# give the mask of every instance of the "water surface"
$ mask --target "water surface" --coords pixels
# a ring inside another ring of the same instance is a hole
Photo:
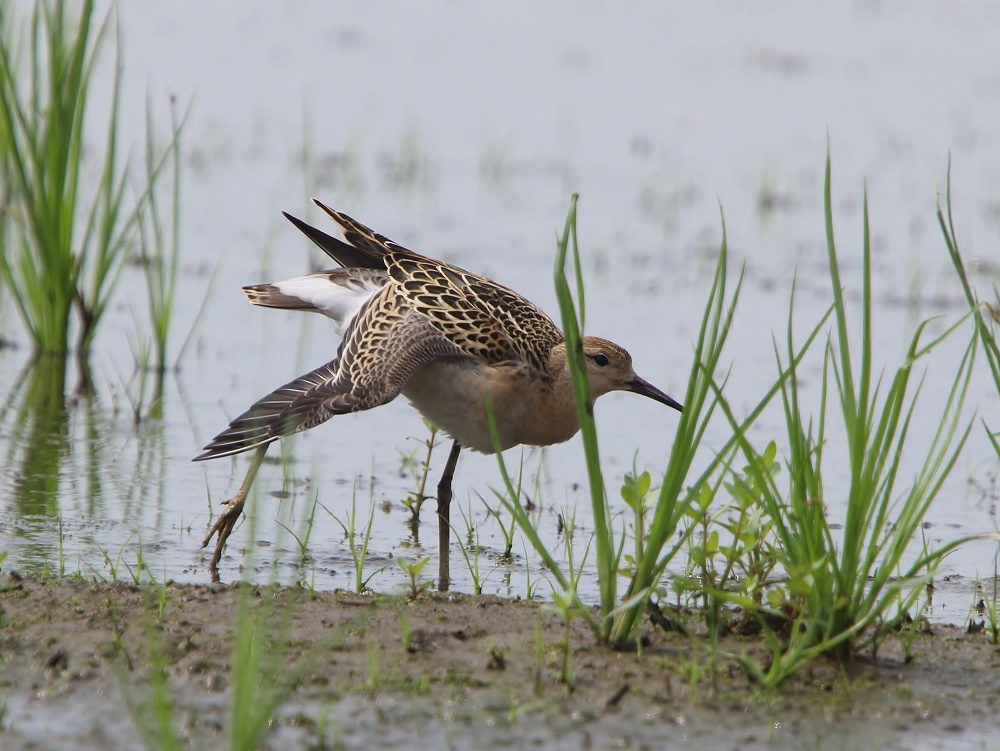
[[[120,7],[125,66],[122,140],[140,150],[146,95],[165,119],[167,98],[193,103],[184,135],[183,259],[173,351],[195,331],[178,371],[166,377],[162,419],[133,424],[135,331],[143,328],[143,278],[129,268],[90,363],[96,396],[62,402],[79,375],[72,367],[25,370],[29,352],[9,300],[3,305],[3,333],[23,346],[0,354],[4,472],[0,487],[0,546],[14,568],[130,576],[141,556],[158,579],[208,580],[201,544],[212,511],[240,484],[246,460],[190,463],[202,445],[259,396],[332,358],[338,342],[323,319],[248,307],[239,286],[298,275],[324,261],[279,213],[284,209],[326,226],[307,198],[314,194],[407,246],[493,277],[556,313],[551,274],[555,243],[573,192],[581,193],[579,226],[588,288],[587,330],[628,346],[641,376],[681,398],[725,218],[734,270],[745,262],[747,281],[730,347],[728,396],[740,411],[751,408],[775,376],[772,336],[783,337],[792,280],[797,281],[796,322],[805,333],[830,304],[822,210],[822,175],[828,144],[834,160],[834,209],[845,284],[853,302],[859,295],[862,195],[867,188],[871,205],[878,365],[896,367],[918,322],[935,315],[934,333],[963,313],[963,303],[933,213],[951,155],[959,236],[983,292],[998,282],[1000,227],[1000,76],[995,34],[1000,9],[988,2],[860,2],[813,13],[787,1],[753,8],[739,3],[517,6],[491,9],[444,2],[416,5],[234,2]],[[259,579],[273,575],[324,589],[354,586],[353,564],[342,528],[354,500],[362,517],[376,504],[371,550],[375,589],[391,590],[405,579],[392,559],[438,556],[432,500],[415,534],[401,501],[417,482],[405,460],[427,434],[419,416],[401,401],[367,414],[340,417],[284,446],[285,463],[266,464],[258,482],[259,524],[252,542],[246,524],[237,529],[222,567],[223,580],[240,578],[244,547],[253,545]],[[602,454],[616,512],[620,477],[633,466],[663,471],[678,415],[629,394],[614,394],[597,404]],[[514,564],[493,566],[504,545],[500,528],[486,509],[500,483],[494,458],[463,454],[455,494],[482,546],[487,592],[523,596],[533,581],[545,595],[544,574],[518,537]],[[994,528],[997,463],[979,425],[929,516],[925,532],[931,545]],[[580,444],[575,440],[547,450],[508,451],[508,462],[522,463],[546,541],[560,545],[558,515],[574,511],[584,545],[590,526]],[[911,476],[940,418],[940,405],[967,339],[949,341],[928,365],[903,476]],[[949,557],[935,600],[935,617],[961,623],[974,597],[973,580],[992,571],[995,546],[978,543]],[[842,515],[847,476],[842,442],[831,436],[826,477],[830,515]],[[967,414],[1000,426],[1000,404],[994,386],[978,371]],[[761,445],[782,435],[783,415],[772,410],[751,435]],[[471,577],[456,549],[452,555],[453,587],[470,592]],[[304,570],[292,532],[300,536],[317,500]],[[729,436],[721,419],[706,438],[705,457]],[[806,386],[818,386],[819,359],[802,370]],[[433,455],[432,486],[447,456],[444,446]],[[597,597],[588,573],[586,596]]]

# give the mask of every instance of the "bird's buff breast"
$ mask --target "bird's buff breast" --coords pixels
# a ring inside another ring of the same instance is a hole
[[[552,393],[525,365],[511,364],[485,366],[472,360],[455,358],[438,360],[422,368],[410,381],[402,393],[422,415],[457,440],[463,447],[484,453],[494,453],[487,414],[487,393],[494,414],[502,449],[520,445],[549,445],[567,440],[579,430],[573,403],[553,397]]]

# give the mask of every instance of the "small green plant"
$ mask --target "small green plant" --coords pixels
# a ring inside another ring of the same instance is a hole
[[[986,582],[983,589],[982,605],[991,645],[1000,644],[1000,609],[998,609],[998,589],[1000,585],[998,581],[998,564],[1000,564],[1000,549],[994,555],[994,566],[992,580]]]
[[[488,659],[487,668],[491,670],[505,670],[508,663],[505,652],[502,648],[494,644],[491,637],[488,641],[487,648]]]
[[[150,187],[145,201],[137,205],[137,240],[139,248],[139,262],[145,279],[147,311],[144,323],[133,310],[136,329],[135,339],[130,341],[135,365],[133,377],[126,385],[126,395],[131,404],[136,424],[146,418],[163,419],[164,381],[167,370],[179,367],[205,309],[212,297],[211,291],[219,268],[217,264],[202,298],[202,302],[175,357],[171,360],[170,335],[173,327],[178,274],[180,266],[181,148],[181,134],[189,110],[178,116],[176,107],[171,100],[171,138],[164,147],[158,146],[151,106],[147,101],[145,159],[145,179]],[[164,181],[169,183],[169,199],[161,195]]]
[[[413,635],[412,626],[410,620],[401,607],[397,607],[396,612],[400,622],[404,651],[408,653],[413,653],[417,651],[413,644]]]
[[[371,504],[367,521],[361,535],[361,542],[356,541],[359,534],[357,524],[356,491],[352,496],[352,506],[346,524],[342,521],[324,505],[320,504],[342,529],[350,549],[355,572],[355,591],[360,594],[366,589],[371,579],[390,565],[388,563],[365,577],[364,573],[374,518],[375,504]]]
[[[695,700],[699,695],[699,690],[707,676],[715,676],[714,653],[709,650],[697,649],[682,650],[674,661],[669,664],[668,670],[677,673],[681,679],[687,683],[688,699]],[[699,646],[704,646],[696,642],[694,643]]]
[[[381,676],[378,658],[379,651],[378,646],[375,642],[370,642],[367,648],[368,676],[368,680],[366,686],[369,691],[377,691],[381,684]]]
[[[163,160],[169,160],[171,191],[169,203],[169,222],[163,222],[161,198],[157,190],[151,189],[144,204],[139,207],[139,235],[142,267],[146,281],[149,318],[152,326],[156,370],[160,375],[158,392],[162,393],[162,374],[168,366],[168,349],[180,259],[180,240],[181,132],[186,115],[178,118],[176,109],[171,105],[172,137],[161,156],[157,156],[156,137],[150,106],[147,102],[146,127],[146,183],[154,187],[158,181]]]
[[[532,602],[536,597],[536,591],[539,583],[540,583],[538,579],[532,579],[530,566],[525,566],[525,599]],[[526,542],[521,544],[523,544],[525,560],[529,560],[528,551]]]
[[[420,575],[423,569],[430,560],[429,556],[415,561],[408,561],[402,558],[396,558],[397,562],[401,570],[406,574],[409,579],[409,595],[411,599],[415,599],[433,584],[430,580],[420,580]]]
[[[107,549],[98,546],[98,549],[101,554],[103,561],[109,572],[108,581],[119,581],[119,569],[123,562],[124,551],[131,541],[133,536],[131,533],[122,544],[113,561]],[[90,566],[92,572],[99,578],[104,578],[96,571]]]
[[[241,590],[231,665],[231,695],[229,733],[231,748],[249,751],[260,747],[260,740],[271,724],[278,708],[288,697],[297,679],[287,675],[284,657],[287,630],[291,620],[290,609],[282,615],[277,636],[274,632],[276,611],[273,605],[252,605],[253,589],[249,584],[243,583]]]
[[[125,561],[121,561],[128,571],[134,585],[138,585],[142,584],[142,576],[145,571],[151,583],[155,584],[156,580],[144,557],[142,541],[140,539],[137,546],[136,555],[136,564],[134,569]]]
[[[471,576],[473,585],[473,593],[476,597],[482,594],[483,585],[487,577],[483,577],[480,568],[480,558],[482,547],[479,542],[479,536],[478,529],[472,520],[471,505],[465,510],[458,506],[466,528],[464,544],[462,540],[462,535],[452,527],[459,544],[459,548]]]
[[[902,610],[892,622],[891,627],[898,632],[899,640],[903,648],[904,663],[909,664],[914,659],[913,652],[913,644],[918,633],[928,628],[926,614],[930,605],[929,601],[926,597],[922,604],[913,609],[913,615],[907,610]],[[874,642],[872,651],[873,657],[873,664],[877,664],[878,642]],[[905,607],[905,599],[901,604]]]
[[[315,731],[315,738],[309,748],[313,751],[328,751],[339,750],[345,747],[340,737],[340,726],[332,719],[334,711],[331,706],[317,712]]]
[[[777,557],[774,549],[773,522],[768,516],[761,501],[762,491],[755,479],[755,474],[748,465],[742,476],[734,475],[732,481],[723,484],[732,499],[719,523],[729,535],[730,543],[719,546],[727,566],[720,577],[719,587],[725,589],[731,588],[749,598],[756,608],[762,604],[765,589],[777,564]],[[775,460],[777,449],[773,440],[766,448],[763,456],[764,470],[767,476],[774,477],[780,472],[780,466]]]
[[[551,596],[553,601],[542,608],[555,613],[562,618],[564,625],[563,639],[556,645],[563,655],[560,665],[560,681],[566,686],[567,696],[574,691],[572,623],[577,617],[584,617],[589,614],[589,609],[582,604],[578,592],[585,564],[590,552],[590,542],[587,546],[579,563],[577,565],[572,535],[568,531],[564,538],[566,569],[569,573],[568,586],[565,590],[553,589]],[[567,529],[575,528],[575,515],[567,511],[564,515],[567,520]]]
[[[166,571],[164,566],[163,574],[159,582],[153,582],[156,592],[156,596],[157,612],[156,616],[157,622],[162,622],[166,614],[167,602],[168,604]]]
[[[585,607],[581,605],[576,591],[566,592],[552,591],[552,603],[542,607],[557,614],[563,619],[564,629],[563,636],[557,645],[561,655],[559,679],[566,687],[567,695],[572,694],[574,687],[572,623],[575,618],[584,615]]]
[[[61,514],[58,518],[58,576],[61,578],[66,575],[65,539]]]
[[[441,442],[439,436],[440,430],[429,421],[423,420],[429,434],[425,439],[410,438],[419,441],[420,445],[414,453],[403,457],[401,469],[403,473],[412,472],[416,478],[416,487],[402,502],[411,513],[411,519],[414,523],[418,521],[423,502],[427,499],[426,488],[431,468],[431,462],[433,451]],[[424,450],[423,458],[419,463],[415,456],[422,446]]]
[[[626,473],[620,491],[620,496],[632,513],[632,524],[634,547],[634,553],[624,555],[625,566],[619,572],[629,577],[634,573],[637,562],[643,558],[647,517],[653,505],[653,500],[650,492],[652,480],[649,472],[645,471],[640,474],[634,466],[631,474]]]
[[[545,662],[544,627],[540,618],[536,623],[535,634],[535,649],[534,682],[533,680],[535,697],[540,697],[543,692],[543,681]]]
[[[504,539],[504,550],[500,557],[500,562],[509,563],[513,561],[512,550],[516,528],[516,525],[512,517],[506,524],[502,514],[503,506],[502,502],[495,507],[490,506],[483,498],[482,500],[488,514],[495,518]]]
[[[689,538],[687,576],[673,579],[676,594],[686,589],[699,602],[712,642],[725,626],[724,607],[735,602],[742,605],[745,612],[753,613],[761,604],[765,586],[776,563],[773,547],[772,526],[760,502],[760,490],[749,467],[745,467],[743,476],[731,471],[731,481],[726,482],[723,475],[716,484],[703,483],[696,501],[689,507],[688,516],[699,533]],[[766,448],[762,458],[767,476],[774,477],[781,469],[775,460],[777,449],[773,440]],[[716,502],[723,487],[732,499],[720,508]]]
[[[168,661],[165,652],[162,633],[153,627],[152,620],[146,623],[146,635],[149,653],[148,664],[143,681],[131,679],[123,669],[118,672],[118,681],[123,687],[122,695],[134,723],[142,736],[146,749],[158,751],[179,751],[185,747],[178,729],[167,671]],[[113,641],[119,654],[124,655],[128,673],[135,672],[135,664],[128,655],[122,642],[116,614],[112,614],[116,632]]]
[[[317,508],[320,506],[318,499],[318,490],[313,495],[313,499],[310,509],[309,516],[304,519],[302,524],[302,528],[298,534],[284,523],[278,521],[278,525],[288,533],[295,540],[298,550],[300,567],[304,569],[309,557],[309,544],[314,527]]]

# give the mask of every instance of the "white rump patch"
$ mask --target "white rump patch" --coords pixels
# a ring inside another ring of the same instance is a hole
[[[337,322],[338,334],[342,335],[353,318],[369,298],[383,287],[379,285],[352,280],[346,285],[336,283],[323,273],[294,278],[272,284],[281,294],[297,298],[310,305],[317,311]]]

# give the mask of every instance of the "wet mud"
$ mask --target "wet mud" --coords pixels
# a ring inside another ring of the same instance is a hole
[[[259,587],[249,591],[247,616],[240,620],[240,588],[223,585],[134,586],[69,580],[43,582],[7,573],[0,583],[0,698],[4,705],[0,735],[2,749],[132,749],[147,745],[139,723],[151,721],[157,669],[165,678],[171,722],[183,747],[210,748],[227,742],[237,675],[233,667],[234,644],[242,643],[262,658],[254,686],[258,698],[276,690],[281,700],[260,740],[259,748],[587,748],[988,749],[1000,730],[1000,653],[984,634],[938,625],[915,636],[909,663],[899,640],[891,639],[879,650],[876,666],[867,653],[849,670],[820,660],[774,692],[752,685],[738,667],[711,654],[698,639],[644,626],[643,643],[625,652],[598,645],[580,619],[571,624],[569,662],[565,661],[566,623],[543,605],[499,598],[425,593],[416,599]],[[765,658],[764,645],[756,638],[727,637],[721,649]],[[238,642],[240,625],[254,629],[255,639]]]

